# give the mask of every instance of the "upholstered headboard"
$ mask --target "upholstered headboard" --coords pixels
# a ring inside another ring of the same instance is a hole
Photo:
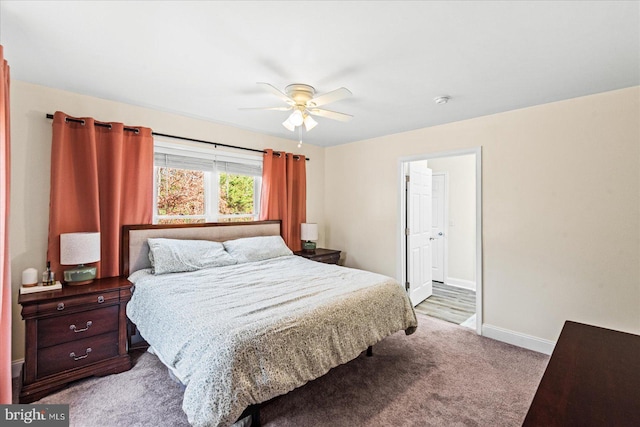
[[[148,238],[164,238],[198,240],[223,241],[246,237],[280,235],[281,220],[274,221],[262,221],[231,223],[172,224],[162,225],[124,225],[122,232],[121,265],[122,275],[126,277],[137,270],[151,267],[148,254],[149,253]]]

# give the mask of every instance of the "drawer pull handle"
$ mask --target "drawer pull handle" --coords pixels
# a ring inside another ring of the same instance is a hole
[[[92,325],[92,321],[87,321],[86,326],[85,328],[81,329],[77,329],[76,325],[72,324],[69,328],[75,333],[83,332],[88,330]]]
[[[65,306],[64,307],[64,303],[60,302],[62,303],[58,303],[57,308],[58,311],[64,310]]]
[[[86,351],[85,355],[81,356],[75,356],[77,355],[73,352],[70,353],[70,357],[74,359],[76,361],[86,358],[92,350],[90,347],[86,349]]]
[[[104,297],[102,296],[98,296],[97,301],[99,303],[103,303],[104,301]]]

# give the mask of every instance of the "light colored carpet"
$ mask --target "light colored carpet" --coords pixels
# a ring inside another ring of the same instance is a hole
[[[266,426],[520,426],[526,413],[548,361],[548,356],[515,347],[476,335],[473,331],[447,322],[419,315],[419,327],[415,334],[407,336],[402,332],[390,336],[374,347],[374,356],[369,358],[363,355],[294,391],[264,403],[261,410],[261,422]],[[59,392],[46,397],[37,403],[70,403],[70,426],[188,426],[185,414],[181,411],[182,389],[169,378],[166,370],[154,355],[143,353],[131,370],[120,374],[80,381]]]

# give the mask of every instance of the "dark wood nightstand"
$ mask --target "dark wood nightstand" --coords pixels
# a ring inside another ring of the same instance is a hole
[[[314,261],[321,262],[329,264],[338,264],[340,257],[341,251],[337,250],[329,249],[318,248],[312,251],[307,251],[303,250],[294,252],[295,255],[301,256]]]
[[[126,278],[114,277],[95,280],[92,284],[73,286],[65,285],[59,290],[40,292],[20,295],[18,301],[22,306],[22,318],[26,321],[25,330],[25,359],[22,378],[23,382],[19,397],[20,403],[29,403],[37,400],[75,380],[94,375],[99,376],[122,372],[132,368],[127,346],[127,322],[125,310],[126,304],[130,300],[132,284]]]

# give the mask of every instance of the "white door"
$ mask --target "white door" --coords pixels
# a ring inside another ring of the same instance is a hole
[[[440,282],[444,282],[445,242],[445,177],[444,173],[434,173],[432,176],[432,230],[431,235],[434,240],[432,240],[432,280]]]
[[[426,162],[411,162],[409,168],[409,176],[407,196],[407,222],[408,228],[407,233],[407,277],[409,284],[409,294],[414,307],[432,294],[432,266],[431,243],[430,239],[431,233],[432,197],[431,193],[432,181],[432,171],[427,167]]]

